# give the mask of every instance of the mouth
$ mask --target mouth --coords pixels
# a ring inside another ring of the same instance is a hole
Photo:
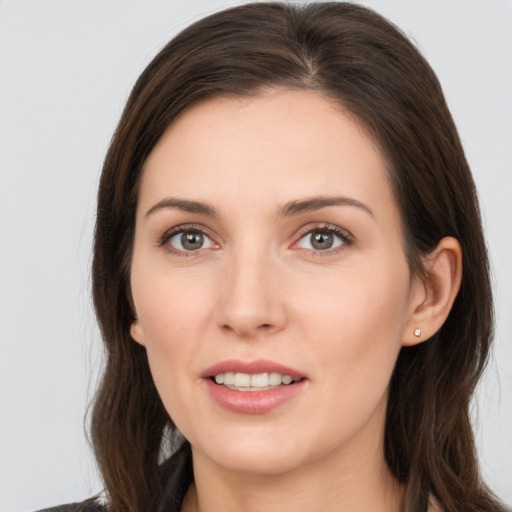
[[[226,373],[219,373],[209,378],[216,384],[232,390],[244,392],[252,392],[263,391],[291,385],[304,379],[302,378],[293,378],[292,376],[276,372],[266,372],[254,374],[244,373],[224,372]]]
[[[308,377],[302,373],[293,369],[271,361],[259,360],[248,362],[233,360],[229,360],[217,364],[206,370],[201,376],[209,395],[217,405],[232,412],[243,414],[264,414],[285,405],[303,392],[307,387]]]

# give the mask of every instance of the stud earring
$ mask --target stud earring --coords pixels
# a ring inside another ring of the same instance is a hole
[[[416,330],[415,328],[414,334],[416,337],[420,337],[421,335],[421,331],[418,327]]]

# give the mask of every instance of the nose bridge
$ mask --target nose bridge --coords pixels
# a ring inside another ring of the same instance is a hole
[[[262,330],[277,330],[281,327],[283,320],[283,311],[278,287],[277,270],[277,262],[269,247],[260,243],[255,239],[249,239],[233,248],[226,262],[226,269],[223,277],[222,294],[219,306],[219,313],[218,317],[221,327],[229,329],[243,336],[250,336]]]

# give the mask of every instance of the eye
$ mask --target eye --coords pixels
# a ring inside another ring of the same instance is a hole
[[[167,243],[171,246],[173,250],[180,252],[192,252],[213,247],[214,243],[207,235],[200,231],[196,230],[181,230],[173,234],[168,238]]]
[[[339,229],[333,228],[318,228],[308,232],[302,236],[296,246],[303,249],[308,249],[318,251],[326,251],[337,248],[345,244],[350,244],[350,241],[347,235]]]

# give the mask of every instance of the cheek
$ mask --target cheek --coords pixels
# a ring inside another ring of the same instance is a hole
[[[152,366],[152,370],[159,366],[177,365],[191,354],[194,347],[193,340],[197,338],[198,324],[200,320],[197,315],[196,304],[186,300],[186,296],[176,297],[167,294],[159,300],[154,287],[151,292],[143,295],[145,299],[137,303],[137,310],[139,325],[143,335],[143,343],[148,353],[148,357]]]
[[[297,330],[306,344],[303,348],[313,368],[314,384],[322,398],[313,402],[308,410],[324,427],[318,436],[328,449],[331,443],[348,439],[362,431],[372,418],[380,417],[383,425],[389,383],[401,345],[401,337],[408,304],[408,272],[405,268],[405,272],[389,273],[352,272],[327,280],[309,293],[304,293],[296,303],[296,318],[300,319]]]
[[[197,381],[198,364],[205,347],[209,341],[209,337],[205,335],[214,322],[212,306],[218,294],[214,285],[215,281],[211,271],[205,268],[199,271],[170,268],[165,260],[161,263],[153,258],[148,264],[139,252],[132,264],[131,280],[133,298],[140,329],[143,334],[143,343],[146,349],[151,372],[158,391],[168,411],[172,411],[178,417],[190,398],[186,393],[190,383]]]
[[[145,336],[145,346],[162,343],[172,348],[174,338],[183,342],[192,339],[194,334],[204,322],[204,315],[199,314],[207,311],[207,306],[212,300],[212,291],[207,287],[211,280],[205,272],[173,269],[165,259],[150,262],[146,265],[143,256],[133,261],[131,276],[132,292],[137,316]]]
[[[289,295],[295,299],[295,306],[315,329],[332,329],[342,333],[351,332],[359,339],[358,333],[373,333],[372,339],[381,334],[386,336],[401,332],[407,316],[410,295],[409,274],[406,263],[393,265],[369,266],[358,268],[335,269],[322,279],[304,278],[302,283],[297,283],[295,292]]]
[[[317,363],[322,367],[322,374],[346,385],[350,380],[352,389],[359,390],[374,381],[377,387],[386,387],[402,343],[402,335],[407,318],[409,303],[409,273],[406,264],[395,264],[395,270],[388,266],[374,266],[372,271],[363,270],[333,273],[330,279],[325,280],[313,288],[302,287],[311,291],[295,297],[301,297],[296,301],[297,317],[301,319],[300,330],[312,342],[311,346]]]
[[[146,350],[151,373],[157,390],[170,416],[182,428],[183,418],[188,418],[191,398],[187,392],[189,382],[196,378],[192,371],[196,364],[198,331],[197,301],[193,301],[191,294],[184,293],[169,293],[169,288],[161,280],[153,283],[151,289],[138,296],[145,298],[138,303],[138,311],[140,324],[143,331]]]

